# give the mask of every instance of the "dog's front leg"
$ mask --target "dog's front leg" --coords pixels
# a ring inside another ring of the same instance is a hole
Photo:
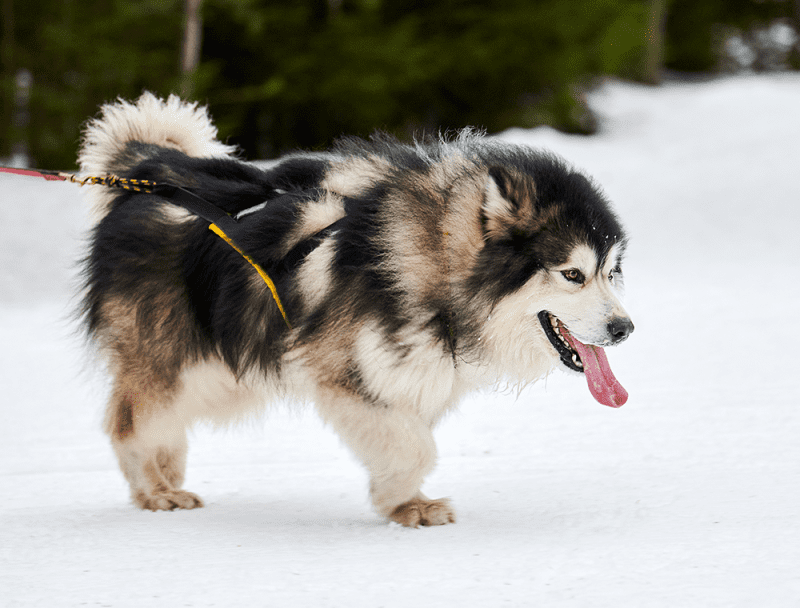
[[[424,478],[434,467],[436,460],[436,448],[431,427],[416,415],[392,406],[367,403],[357,397],[338,396],[333,398],[329,394],[324,401],[317,403],[321,417],[334,428],[343,440],[364,464],[370,473],[370,492],[373,504],[380,514],[405,526],[414,527],[455,523],[455,514],[447,499],[430,500],[419,491]]]

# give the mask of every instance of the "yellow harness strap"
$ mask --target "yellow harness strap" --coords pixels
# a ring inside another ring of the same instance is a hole
[[[243,258],[253,266],[270,290],[274,300],[288,328],[291,330],[292,326],[283,307],[275,285],[267,273],[249,256],[242,251],[216,224],[211,223],[208,228],[221,238],[240,254]]]

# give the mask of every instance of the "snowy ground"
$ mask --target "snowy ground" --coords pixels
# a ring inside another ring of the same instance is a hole
[[[608,353],[617,376],[630,392],[630,401],[618,411],[597,404],[579,378],[557,374],[520,395],[474,395],[439,429],[440,464],[425,486],[428,494],[452,496],[460,517],[457,525],[415,530],[386,524],[371,511],[366,499],[366,476],[333,435],[310,414],[276,413],[263,422],[221,433],[199,428],[191,444],[187,487],[202,495],[208,506],[196,511],[149,513],[134,509],[100,425],[106,384],[89,366],[70,318],[72,267],[80,252],[84,221],[77,186],[0,175],[0,364],[3,393],[0,412],[0,606],[332,606],[743,607],[800,606],[800,395],[795,374],[800,366],[800,237],[800,75],[780,75],[651,88],[611,83],[592,98],[603,120],[603,133],[589,140],[543,130],[507,132],[507,139],[553,149],[594,175],[614,201],[632,236],[626,268],[627,304],[638,329],[628,342]]]

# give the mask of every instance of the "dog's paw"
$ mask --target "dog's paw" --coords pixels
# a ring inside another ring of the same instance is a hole
[[[440,499],[434,500],[415,498],[400,505],[389,514],[389,519],[408,527],[442,525],[456,522],[455,513],[448,499]]]
[[[182,490],[170,490],[151,494],[140,491],[135,494],[133,498],[135,504],[141,508],[153,511],[183,509],[191,509],[203,507],[203,502],[196,494]]]

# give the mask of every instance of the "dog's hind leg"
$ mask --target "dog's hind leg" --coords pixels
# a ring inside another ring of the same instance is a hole
[[[323,419],[330,424],[366,467],[370,475],[370,492],[373,505],[380,514],[405,526],[414,527],[455,523],[455,514],[447,499],[431,500],[419,491],[424,478],[434,467],[436,460],[436,448],[430,424],[408,412],[339,396],[332,399],[327,395],[328,399],[318,401],[318,409]]]
[[[106,418],[106,429],[111,437],[112,446],[118,458],[121,470],[130,485],[132,501],[140,508],[154,510],[190,509],[203,506],[201,499],[193,493],[181,489],[184,480],[187,450],[186,423],[170,404],[167,394],[148,387],[133,387],[128,383],[121,383],[118,378],[117,386],[112,395]]]

